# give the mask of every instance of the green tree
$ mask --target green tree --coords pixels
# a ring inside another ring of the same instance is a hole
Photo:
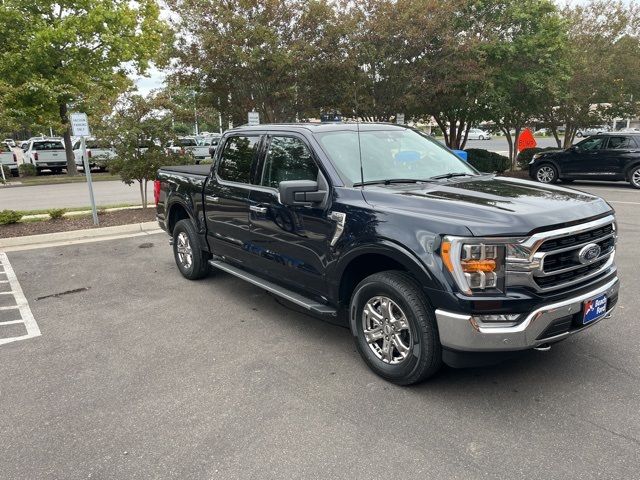
[[[556,82],[561,82],[567,71],[566,57],[564,51],[566,44],[566,26],[555,5],[550,0],[506,0],[494,12],[497,26],[494,39],[486,47],[486,57],[491,67],[490,86],[486,100],[491,118],[505,135],[509,148],[509,156],[514,166],[517,152],[516,146],[523,127],[534,118],[539,117],[549,101],[549,92]]]
[[[610,123],[613,117],[631,116],[638,111],[637,102],[640,97],[640,5],[616,0],[594,0],[585,4],[568,5],[561,11],[566,23],[568,37],[564,54],[569,71],[567,76],[558,78],[547,100],[542,117],[552,132],[559,147],[568,148],[573,142],[577,129]],[[565,125],[564,144],[561,144],[558,125]]]
[[[72,0],[60,3],[52,0],[5,0],[0,6],[0,77],[13,88],[10,104],[23,117],[33,117],[35,124],[51,123],[56,118],[59,129],[64,131],[68,173],[74,175],[76,170],[70,138],[69,109],[91,109],[94,105],[93,100],[106,97],[114,99],[128,83],[127,75],[134,72],[141,73],[147,69],[150,61],[159,58],[163,46],[170,43],[169,28],[159,17],[160,9],[155,0],[140,0],[133,2],[126,0]]]
[[[166,151],[165,147],[170,140],[176,140],[171,128],[172,119],[164,107],[164,99],[151,96],[147,98],[133,94],[128,94],[123,97],[115,111],[101,126],[100,136],[113,144],[117,157],[110,162],[109,167],[112,172],[119,174],[123,182],[130,185],[138,181],[143,208],[147,208],[147,185],[149,180],[154,180],[160,167],[167,165],[178,165],[195,163],[190,155],[173,154]]]

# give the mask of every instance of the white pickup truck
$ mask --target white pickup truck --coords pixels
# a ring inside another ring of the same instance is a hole
[[[86,141],[87,157],[91,168],[98,168],[101,170],[108,170],[108,162],[114,159],[117,155],[113,147],[106,143],[93,138],[88,138]],[[77,139],[73,145],[73,149],[76,166],[81,170],[84,169],[81,146],[81,141]]]
[[[189,154],[193,156],[197,164],[201,161],[209,157],[209,145],[204,141],[205,139],[193,137],[179,137],[176,141],[170,141],[167,145],[167,150],[169,153],[180,154]]]
[[[0,164],[9,168],[13,176],[18,176],[18,169],[17,158],[16,154],[13,150],[3,143],[0,146]],[[0,179],[2,178],[0,174]]]
[[[64,145],[62,139],[53,137],[54,138],[40,138],[30,140],[24,155],[24,162],[34,165],[38,171],[48,169],[55,173],[61,172],[67,165]]]

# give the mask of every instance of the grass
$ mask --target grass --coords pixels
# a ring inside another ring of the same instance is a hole
[[[15,177],[8,179],[11,185],[14,181],[21,182],[21,185],[14,185],[17,186],[23,186],[42,185],[72,183],[82,183],[86,182],[85,176],[80,174],[74,177],[70,177],[66,175],[52,175],[28,177]],[[120,180],[120,176],[111,174],[108,172],[96,172],[92,174],[92,181],[115,181]]]
[[[21,210],[17,211],[24,216],[31,215],[48,214],[50,209],[36,209],[34,210]],[[139,206],[138,204],[124,203],[120,203],[122,204],[102,205],[98,206],[97,209],[100,210],[115,208],[119,208],[135,206]],[[77,207],[65,208],[65,212],[87,211],[91,211],[91,206],[85,206],[83,207]]]

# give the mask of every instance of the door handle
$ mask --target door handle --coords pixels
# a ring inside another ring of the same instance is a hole
[[[205,198],[208,201],[213,202],[211,203],[216,203],[219,201],[219,197],[216,196],[206,195]]]
[[[252,205],[248,208],[250,208],[250,210],[257,213],[266,214],[268,209],[266,208],[268,207],[263,207]]]

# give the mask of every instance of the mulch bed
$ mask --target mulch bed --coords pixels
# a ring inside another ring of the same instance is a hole
[[[99,214],[99,227],[94,227],[92,216],[78,216],[64,217],[59,219],[28,222],[5,225],[0,225],[0,238],[5,238],[68,231],[93,228],[105,227],[128,224],[146,222],[155,220],[155,208],[151,207],[145,209],[132,209],[109,212]]]

